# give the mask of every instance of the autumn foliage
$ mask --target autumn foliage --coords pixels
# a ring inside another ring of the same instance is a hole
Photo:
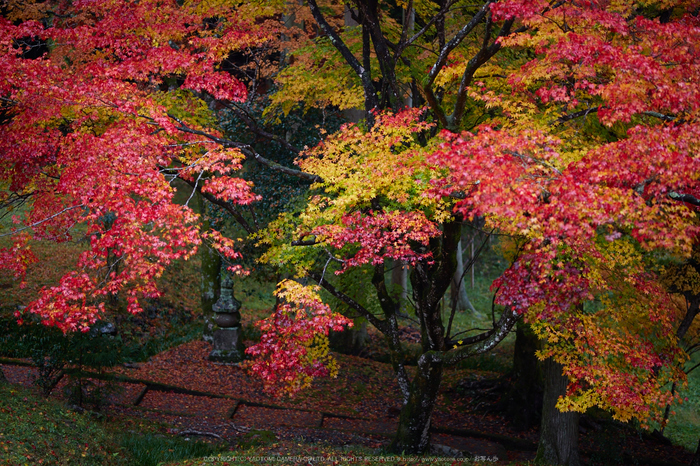
[[[499,343],[521,316],[549,343],[540,355],[562,363],[571,384],[559,407],[581,411],[595,405],[612,410],[620,420],[651,417],[672,398],[664,389],[669,381],[682,380],[683,353],[678,344],[679,313],[668,271],[689,261],[699,244],[700,20],[692,2],[558,2],[505,0],[450,14],[429,2],[419,2],[418,16],[438,15],[413,38],[389,16],[381,30],[341,30],[338,10],[329,25],[313,0],[304,18],[313,18],[325,36],[311,43],[298,34],[298,59],[280,75],[271,103],[288,113],[298,103],[346,108],[365,104],[366,124],[347,126],[299,154],[297,176],[313,183],[301,207],[282,214],[256,237],[268,248],[262,259],[288,272],[301,282],[317,284],[355,309],[386,334],[389,346],[400,352],[396,328],[397,310],[383,282],[384,264],[393,259],[413,266],[412,287],[424,338],[418,374],[440,382],[442,365],[455,362]],[[237,173],[251,149],[226,139],[211,108],[245,99],[246,86],[218,65],[232,52],[264,45],[280,32],[268,26],[278,12],[253,3],[140,1],[136,3],[100,0],[16,10],[0,20],[0,95],[4,119],[0,129],[0,207],[26,206],[26,214],[14,217],[14,245],[0,252],[0,265],[21,275],[32,260],[28,239],[68,240],[82,224],[90,246],[76,265],[76,271],[40,295],[29,309],[63,330],[84,330],[103,313],[103,299],[118,292],[127,294],[130,312],[139,312],[138,298],[158,295],[153,281],[171,260],[190,257],[201,242],[196,215],[186,206],[174,204],[170,181],[177,176],[222,205],[249,204],[259,199]],[[350,322],[321,302],[317,287],[286,280],[277,293],[283,304],[262,324],[262,343],[248,351],[258,359],[250,367],[270,384],[294,393],[317,376],[334,374],[325,336]],[[461,224],[479,217],[503,236],[510,267],[492,284],[502,317],[485,335],[453,340],[436,310],[455,268],[453,261]],[[379,318],[333,286],[331,278],[353,269],[369,273],[384,315]],[[410,383],[399,357],[393,361],[405,400],[434,402],[436,394]],[[234,243],[215,230],[206,237],[220,253],[235,259]],[[427,108],[398,111],[408,93]],[[374,26],[369,6],[358,2],[363,27]],[[443,36],[431,42],[420,35],[440,22]],[[332,98],[338,73],[343,75],[343,92]],[[382,91],[382,105],[395,111],[381,112],[375,82]],[[330,58],[320,56],[314,47],[327,47]],[[683,288],[686,297],[700,290]],[[424,53],[437,42],[435,53]]]
[[[3,266],[11,268],[20,279],[32,258],[27,239],[72,240],[76,225],[83,225],[90,247],[76,263],[76,271],[44,291],[29,308],[47,323],[68,330],[84,330],[103,313],[103,297],[125,291],[130,312],[139,312],[138,298],[157,296],[154,280],[173,259],[191,257],[200,241],[197,218],[188,207],[174,204],[170,181],[177,175],[201,184],[202,189],[227,201],[246,204],[256,199],[245,182],[225,175],[239,167],[237,151],[219,148],[201,137],[176,129],[185,114],[193,130],[212,123],[208,108],[197,96],[204,92],[216,99],[239,100],[246,96],[245,85],[216,67],[229,52],[264,40],[264,33],[225,5],[169,2],[93,1],[36,5],[46,10],[17,9],[0,19],[1,72],[0,93],[7,119],[0,129],[0,169],[2,173],[2,206],[10,208],[24,204],[26,215],[14,215],[11,232],[17,239],[12,250],[3,250]],[[235,255],[228,245],[218,248],[229,256]],[[44,53],[33,57],[31,49],[43,47]],[[111,253],[117,261],[106,261]]]
[[[338,370],[337,364],[330,354],[328,343],[328,334],[330,330],[343,331],[347,326],[352,327],[353,321],[335,313],[322,301],[313,287],[306,287],[288,279],[280,283],[276,295],[284,303],[276,307],[272,316],[256,324],[263,333],[260,343],[253,346],[245,351],[255,359],[248,364],[252,372],[265,381],[266,388],[276,394],[296,394],[299,390],[309,387],[315,377],[336,377]]]
[[[550,344],[541,354],[561,362],[570,381],[568,397],[560,402],[560,408],[584,411],[594,404],[613,411],[622,420],[659,413],[672,396],[663,390],[669,380],[684,378],[680,370],[686,357],[677,345],[679,318],[675,300],[660,279],[667,265],[688,260],[699,242],[697,212],[700,179],[698,169],[698,37],[700,21],[682,2],[667,6],[667,18],[652,17],[653,7],[630,3],[591,2],[550,6],[544,2],[513,2],[494,3],[492,10],[498,19],[518,17],[529,30],[503,39],[502,44],[516,48],[529,47],[537,55],[508,77],[511,94],[496,95],[488,82],[477,83],[472,96],[503,110],[501,121],[461,135],[446,134],[443,146],[428,159],[451,168],[442,195],[458,188],[468,195],[454,209],[468,216],[483,215],[497,228],[514,236],[519,258],[493,285],[498,289],[497,301],[521,312]],[[616,134],[607,141],[586,126],[585,118],[596,120]]]

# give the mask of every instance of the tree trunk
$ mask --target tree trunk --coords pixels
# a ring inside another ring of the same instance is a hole
[[[3,372],[2,367],[0,367],[0,385],[6,384],[10,383],[9,382]]]
[[[218,252],[204,244],[200,246],[201,270],[201,305],[203,316],[204,325],[203,332],[203,339],[208,342],[213,343],[213,334],[216,325],[213,320],[215,316],[212,308],[218,299],[220,294],[221,284],[221,273],[222,261]],[[197,194],[195,198],[199,213],[204,213],[205,208],[201,195]],[[207,231],[209,228],[209,221],[204,221],[201,226],[201,231]]]
[[[401,410],[398,430],[390,446],[390,451],[397,453],[414,454],[423,453],[428,449],[430,442],[429,432],[432,413],[437,397],[442,377],[442,363],[426,362],[423,358],[419,363],[419,367],[410,387],[410,395],[408,401]]]
[[[468,310],[474,314],[477,313],[470,301],[463,282],[463,277],[464,267],[462,241],[459,241],[456,254],[457,266],[450,285],[450,294],[451,306],[459,311],[464,311]]]
[[[538,424],[541,418],[543,394],[543,381],[541,364],[535,355],[536,350],[539,349],[539,339],[528,325],[521,321],[517,325],[513,362],[513,370],[511,378],[511,387],[509,392],[502,402],[502,407],[516,430],[526,430]]]
[[[442,322],[440,302],[446,292],[457,265],[456,254],[461,235],[461,224],[457,222],[444,223],[441,239],[431,239],[430,248],[433,253],[434,262],[422,261],[415,264],[410,277],[411,281],[416,315],[421,322],[421,334],[422,354],[419,358],[417,370],[409,387],[407,400],[405,400],[400,416],[398,430],[390,446],[391,452],[412,454],[423,453],[429,448],[430,442],[429,432],[432,414],[442,379],[443,363],[441,359],[433,358],[434,354],[445,350],[445,329]]]
[[[399,261],[394,261],[391,276],[392,295],[400,304],[401,309],[405,309],[408,298],[408,266]]]
[[[580,466],[578,447],[579,425],[578,426],[579,412],[561,412],[555,407],[560,396],[565,395],[569,379],[562,372],[564,367],[550,358],[544,361],[543,365],[544,379],[545,377],[544,389],[541,430],[536,462],[553,465]]]

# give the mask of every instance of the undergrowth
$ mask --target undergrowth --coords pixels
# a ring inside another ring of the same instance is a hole
[[[45,464],[52,465],[81,465],[110,466],[134,464],[131,455],[115,439],[115,434],[104,424],[94,419],[88,414],[80,414],[65,407],[55,401],[38,397],[27,390],[13,385],[0,385],[0,460],[0,464],[16,466]]]
[[[680,395],[688,399],[684,403],[671,407],[675,414],[670,416],[669,422],[664,432],[664,434],[676,444],[684,446],[687,449],[694,452],[698,446],[698,442],[700,437],[700,369],[696,369],[688,375],[688,387],[680,389]],[[695,353],[693,358],[685,366],[691,367],[700,362],[700,354]]]
[[[200,441],[196,441],[181,437],[166,436],[162,434],[152,433],[132,432],[121,436],[120,445],[131,454],[133,465],[144,466],[157,466],[161,464],[191,458],[212,456],[224,450],[226,446],[212,444]]]

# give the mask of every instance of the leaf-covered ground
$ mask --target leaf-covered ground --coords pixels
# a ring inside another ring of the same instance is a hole
[[[83,402],[90,403],[90,393],[103,389],[103,397],[110,403],[97,406],[110,417],[142,419],[159,422],[165,434],[227,441],[235,451],[255,444],[258,452],[281,455],[291,454],[288,450],[295,444],[357,445],[376,451],[387,445],[398,420],[398,391],[389,365],[360,357],[338,355],[340,374],[337,379],[318,380],[311,389],[294,399],[275,399],[265,395],[260,382],[251,378],[238,366],[213,363],[207,360],[211,347],[202,341],[191,341],[154,356],[147,362],[114,368],[113,372],[121,377],[116,390],[104,390],[105,383],[95,378],[84,383]],[[453,455],[457,449],[466,456],[498,459],[498,463],[525,462],[533,458],[538,436],[537,429],[517,432],[495,409],[498,390],[468,391],[460,390],[460,380],[489,379],[496,374],[463,370],[448,370],[433,420],[433,443],[446,446],[438,456]],[[581,437],[582,457],[590,464],[689,464],[692,456],[689,452],[645,437],[621,425],[600,422],[590,424]],[[3,370],[10,382],[30,385],[37,372],[33,367],[5,364]],[[72,394],[74,403],[77,390],[71,390],[69,377],[65,377],[52,391],[52,396],[64,398]]]

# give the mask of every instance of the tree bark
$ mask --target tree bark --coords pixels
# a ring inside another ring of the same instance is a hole
[[[221,273],[222,261],[217,251],[213,250],[204,243],[200,248],[199,252],[201,260],[201,305],[204,325],[203,332],[203,340],[208,342],[213,343],[213,333],[215,328],[213,306],[219,298],[221,283]],[[200,213],[204,212],[204,207],[201,195],[196,194],[195,198]],[[209,228],[209,221],[204,221],[201,226],[202,231],[207,231]]]
[[[543,379],[541,365],[535,354],[539,346],[539,339],[528,325],[521,321],[517,325],[513,362],[513,370],[511,378],[511,387],[509,393],[503,399],[503,407],[516,430],[526,430],[536,425],[541,421],[543,393]]]
[[[428,361],[419,365],[417,373],[410,386],[410,395],[408,401],[401,410],[398,428],[389,450],[397,453],[414,454],[423,453],[428,449],[430,442],[429,432],[432,413],[437,397],[442,377],[442,363],[436,363]]]
[[[4,373],[2,369],[2,367],[0,367],[0,385],[9,384],[9,382]]]
[[[430,445],[430,437],[429,432],[432,414],[442,378],[443,364],[441,359],[431,357],[431,353],[440,353],[445,351],[445,329],[441,318],[440,302],[448,287],[456,267],[456,253],[461,235],[461,224],[455,221],[444,224],[442,238],[431,240],[430,247],[433,253],[434,262],[422,261],[417,263],[412,270],[411,279],[416,314],[421,324],[422,354],[418,361],[418,370],[409,387],[408,397],[405,401],[401,412],[397,432],[390,446],[391,451],[398,453],[424,453]]]
[[[555,407],[559,397],[565,395],[569,379],[562,372],[563,366],[550,358],[544,361],[543,365],[544,379],[545,377],[540,439],[536,459],[537,463],[553,465],[574,466],[580,466],[578,447],[579,426],[579,412],[561,412]]]
[[[457,266],[450,285],[450,300],[452,308],[453,308],[459,311],[466,311],[468,310],[474,314],[477,313],[470,301],[463,282],[464,266],[462,242],[460,240],[456,254]]]
[[[394,261],[391,275],[392,293],[394,297],[399,303],[401,309],[404,309],[408,300],[408,266],[399,261]]]

